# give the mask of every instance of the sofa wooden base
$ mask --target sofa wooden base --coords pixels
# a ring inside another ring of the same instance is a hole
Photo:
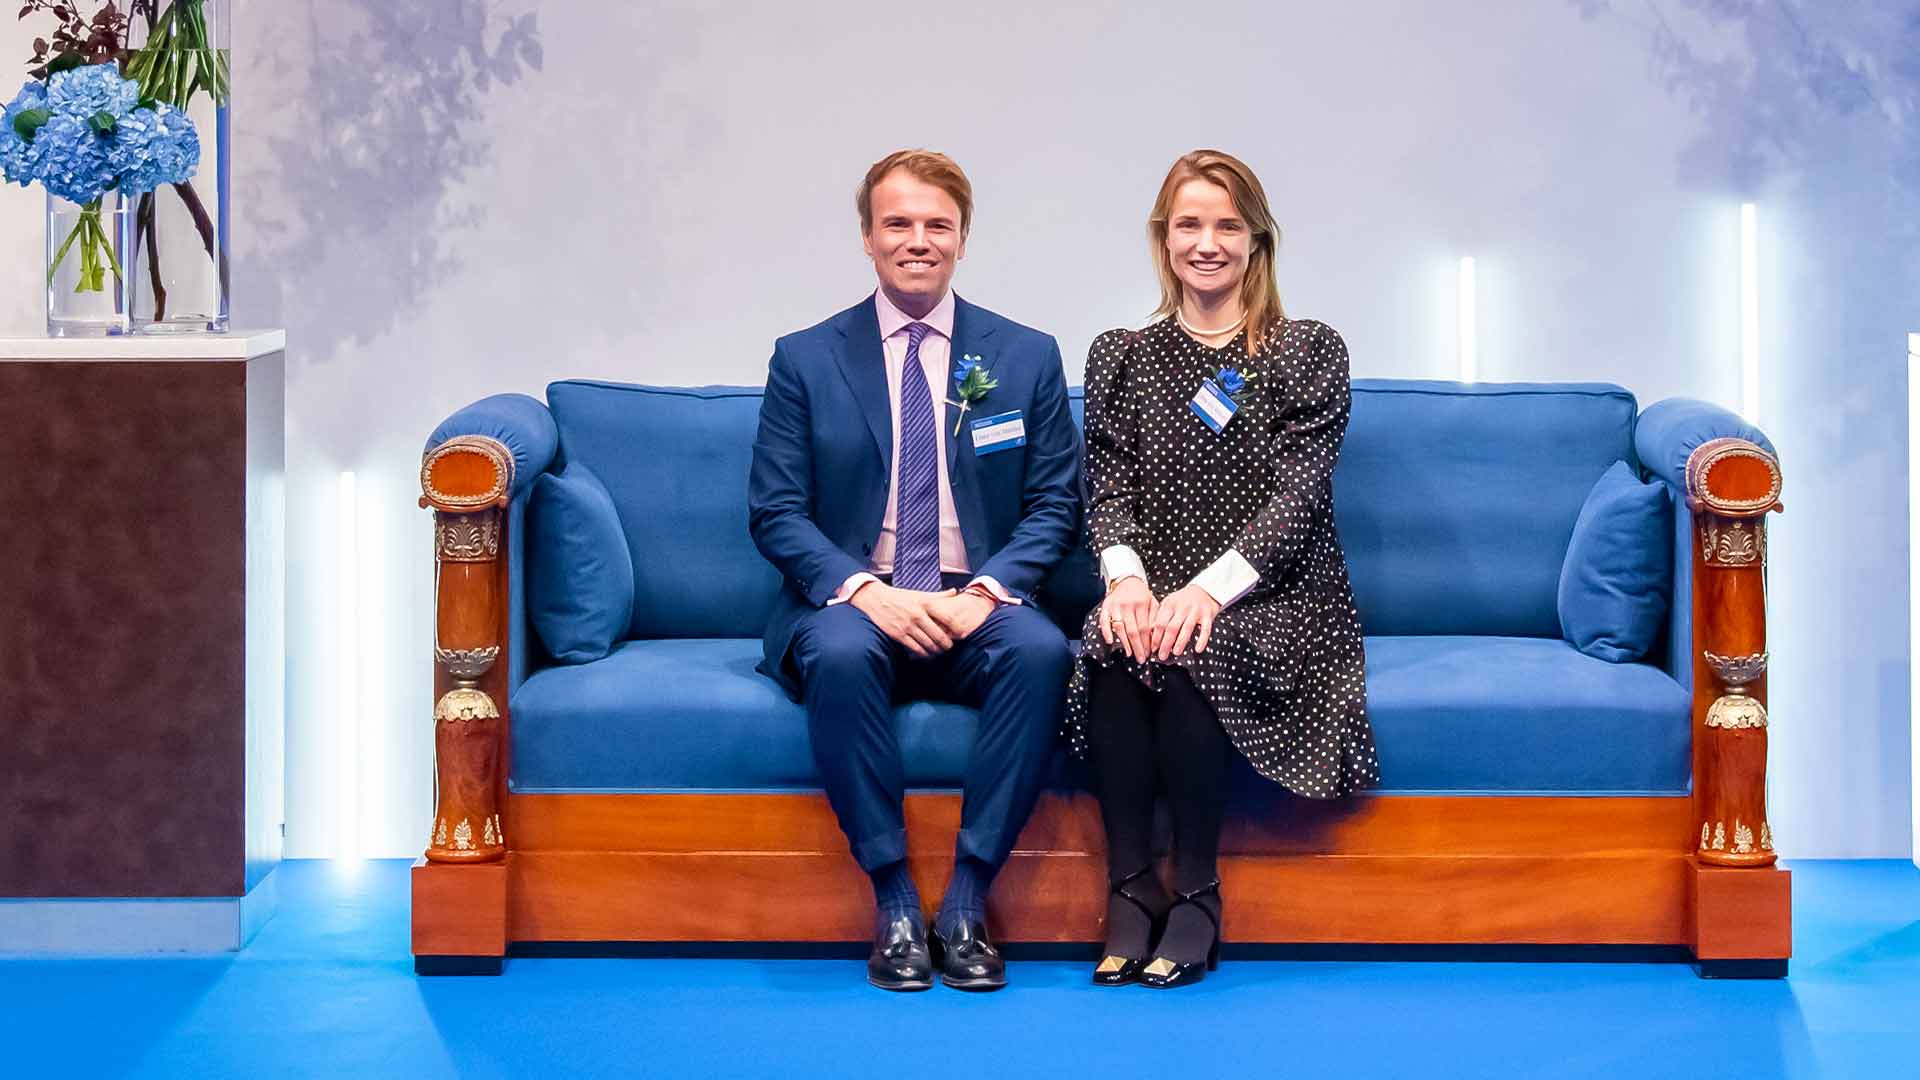
[[[1381,796],[1328,805],[1278,797],[1232,817],[1222,844],[1227,939],[1236,943],[1682,947],[1702,962],[1702,975],[1781,973],[1790,950],[1790,874],[1778,869],[1732,870],[1702,866],[1692,857],[1692,800],[1682,798],[1466,797]],[[512,942],[855,942],[871,932],[871,896],[821,795],[773,794],[515,795],[508,800],[509,856],[501,863],[457,866],[415,864],[414,951],[423,971],[464,958],[500,957]],[[1105,873],[1097,808],[1088,795],[1047,795],[994,887],[994,931],[1006,942],[1091,943],[1102,937]],[[921,793],[908,798],[910,861],[923,896],[936,903],[944,888],[960,808],[957,796]]]
[[[481,958],[504,958],[509,938],[507,914],[508,876],[506,863],[448,865],[429,863],[424,858],[416,860],[412,869],[412,938],[417,970],[422,973],[481,973],[454,970],[463,966],[472,967]],[[435,967],[447,970],[436,972],[423,970]]]

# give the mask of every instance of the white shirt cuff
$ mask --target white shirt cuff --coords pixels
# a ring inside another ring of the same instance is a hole
[[[1215,599],[1223,609],[1245,595],[1259,580],[1258,572],[1236,551],[1229,548],[1219,559],[1198,574],[1191,582]]]
[[[1144,565],[1136,552],[1126,545],[1114,545],[1102,550],[1100,560],[1103,583],[1110,587],[1114,582],[1130,576],[1138,577],[1144,581],[1148,580]]]
[[[858,588],[866,582],[879,580],[877,576],[871,573],[862,571],[851,575],[840,587],[833,596],[829,598],[824,606],[832,606],[847,602]]]
[[[1019,605],[1021,601],[1006,590],[995,578],[985,575],[975,577],[968,586],[977,585],[984,587],[998,602],[1005,604]]]

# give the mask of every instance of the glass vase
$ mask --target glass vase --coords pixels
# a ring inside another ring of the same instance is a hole
[[[126,334],[129,328],[129,285],[126,270],[130,239],[130,214],[119,192],[109,192],[93,203],[82,205],[48,194],[45,263],[47,334],[51,337],[93,337]]]
[[[157,0],[137,8],[130,25],[127,76],[140,82],[143,96],[181,109],[193,123],[202,150],[195,175],[183,183],[165,185],[131,200],[131,322],[138,333],[223,332],[228,329],[230,300],[229,219],[229,118],[231,77],[229,0]]]

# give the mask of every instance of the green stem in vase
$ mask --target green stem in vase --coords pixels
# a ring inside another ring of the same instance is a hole
[[[121,281],[123,274],[112,247],[112,241],[102,222],[102,202],[97,199],[82,206],[79,216],[52,261],[47,282],[50,287],[60,267],[75,244],[79,245],[80,268],[74,289],[75,293],[104,291],[106,271],[111,267],[116,281]]]
[[[77,221],[66,237],[50,263],[47,273],[47,284],[49,288],[53,283],[59,268],[63,263],[70,249],[81,234],[85,222],[83,218]]]
[[[223,50],[215,50],[204,12],[204,0],[176,0],[153,21],[148,32],[148,42],[127,62],[127,76],[139,82],[146,96],[185,110],[197,90],[205,89],[219,107],[227,104],[231,79],[230,60]]]
[[[83,211],[76,226],[80,233],[79,244],[80,268],[73,291],[77,294],[93,290],[92,284],[95,274],[96,250],[91,230],[88,226],[88,219]]]
[[[117,283],[123,280],[123,269],[117,259],[111,237],[104,227],[100,211],[95,209],[92,219],[92,227],[99,246],[99,254],[105,257],[106,268],[110,268]],[[104,281],[100,287],[104,288]]]

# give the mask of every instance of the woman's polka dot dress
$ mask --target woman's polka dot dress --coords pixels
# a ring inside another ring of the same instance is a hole
[[[1305,797],[1334,798],[1379,783],[1375,746],[1366,713],[1363,637],[1333,516],[1332,477],[1349,416],[1349,358],[1339,333],[1317,321],[1280,321],[1254,356],[1246,356],[1245,331],[1219,350],[1204,346],[1167,318],[1141,331],[1110,330],[1094,341],[1085,372],[1088,511],[1095,553],[1123,544],[1140,555],[1156,598],[1178,590],[1232,547],[1259,573],[1258,584],[1219,614],[1207,652],[1176,655],[1170,663],[1185,670],[1209,700],[1234,744],[1262,775]],[[1098,605],[1087,618],[1071,681],[1065,733],[1075,756],[1087,754],[1088,698],[1090,664],[1116,662],[1152,684],[1157,663],[1143,669],[1101,638]],[[1203,378],[1232,365],[1248,378],[1233,419],[1216,435],[1189,406]]]

